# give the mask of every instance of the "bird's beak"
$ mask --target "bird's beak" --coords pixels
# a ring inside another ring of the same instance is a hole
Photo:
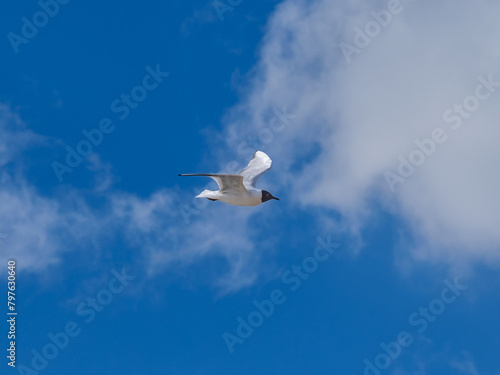
[[[279,200],[279,198],[273,196],[272,198],[276,200]]]

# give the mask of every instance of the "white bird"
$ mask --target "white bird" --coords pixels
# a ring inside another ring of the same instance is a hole
[[[205,176],[210,177],[215,180],[220,190],[217,191],[205,190],[199,194],[196,198],[206,198],[212,201],[220,201],[228,204],[240,206],[256,206],[271,199],[280,200],[265,190],[257,189],[255,186],[259,178],[272,167],[272,161],[267,154],[261,151],[256,151],[248,165],[235,175],[227,174],[179,174],[179,176]]]

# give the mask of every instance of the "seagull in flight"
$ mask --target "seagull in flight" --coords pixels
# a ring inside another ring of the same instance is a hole
[[[218,191],[205,190],[199,194],[196,198],[206,198],[212,201],[220,201],[229,204],[239,206],[255,206],[272,199],[279,200],[266,190],[257,189],[255,186],[260,177],[271,168],[272,161],[267,154],[261,151],[256,151],[248,165],[237,174],[179,174],[179,176],[205,176],[213,178],[219,187]]]

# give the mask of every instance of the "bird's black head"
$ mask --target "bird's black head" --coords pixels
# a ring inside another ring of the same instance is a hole
[[[271,199],[279,200],[278,198],[273,196],[272,194],[265,190],[262,190],[262,202],[265,202]]]

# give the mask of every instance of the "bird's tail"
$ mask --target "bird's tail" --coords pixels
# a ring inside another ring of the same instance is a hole
[[[194,198],[204,198],[213,199],[216,197],[214,196],[216,192],[214,191],[208,190],[204,190],[198,195]]]

